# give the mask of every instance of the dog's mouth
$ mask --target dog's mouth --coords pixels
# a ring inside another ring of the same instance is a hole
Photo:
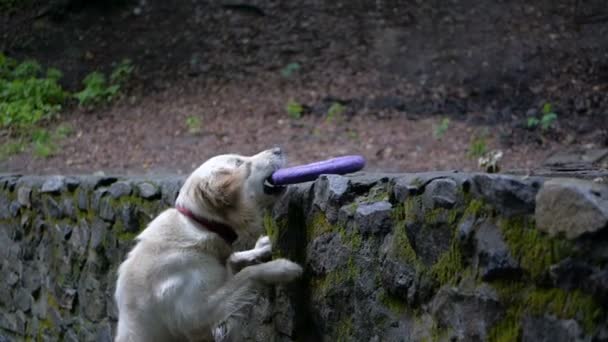
[[[287,186],[276,185],[272,183],[271,175],[265,179],[263,185],[263,189],[265,194],[270,195],[277,195],[281,194],[285,191],[286,187]]]

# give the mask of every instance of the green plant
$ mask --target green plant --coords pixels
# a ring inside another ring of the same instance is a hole
[[[287,112],[290,118],[295,119],[300,119],[303,112],[303,108],[302,105],[297,102],[293,100],[289,100],[286,107]]]
[[[483,156],[487,151],[487,144],[486,140],[485,135],[475,135],[472,139],[470,143],[468,153],[469,157],[474,158],[478,158]]]
[[[31,137],[32,141],[32,146],[34,154],[40,157],[48,157],[56,153],[57,148],[53,140],[51,134],[47,130],[43,129],[38,129],[33,132]]]
[[[359,135],[357,131],[350,129],[347,132],[347,137],[352,140],[356,140],[355,141],[359,140]]]
[[[134,66],[132,64],[130,59],[123,59],[118,65],[112,72],[110,76],[110,82],[117,85],[124,86],[128,82],[131,77],[134,70]]]
[[[433,135],[435,139],[441,139],[448,129],[449,128],[450,120],[449,118],[443,118],[439,124],[434,127]]]
[[[109,82],[107,82],[105,75],[97,71],[91,73],[83,79],[84,89],[74,94],[74,96],[78,101],[80,106],[84,106],[97,105],[103,103],[107,103],[112,101],[120,95],[121,89],[125,86],[132,74],[134,68],[129,59],[125,59],[111,72]]]
[[[338,102],[334,102],[330,107],[328,110],[326,120],[327,122],[338,121],[340,120],[341,116],[345,109],[343,105]]]
[[[0,144],[0,160],[6,159],[6,158],[11,156],[12,155],[18,154],[24,151],[25,149],[25,145],[22,139],[18,138],[20,139],[17,139]]]
[[[553,124],[557,120],[558,116],[553,110],[551,103],[545,103],[543,106],[541,111],[542,115],[540,119],[536,117],[531,117],[527,119],[526,125],[528,129],[533,129],[540,126],[542,131],[547,131]]]
[[[300,68],[300,64],[295,62],[292,62],[285,66],[281,71],[281,75],[286,78],[290,77],[293,73],[297,72]]]
[[[31,138],[32,151],[37,156],[45,158],[49,157],[57,153],[60,140],[64,139],[74,131],[71,126],[67,124],[60,125],[52,132],[42,128],[32,131]]]
[[[188,116],[185,121],[186,125],[188,128],[188,132],[191,134],[197,134],[201,132],[201,120],[199,117],[195,116]]]
[[[28,129],[42,120],[50,118],[60,111],[67,94],[57,82],[62,76],[58,70],[49,68],[43,76],[43,69],[36,61],[28,60],[18,63],[0,53],[0,114],[0,128],[7,128],[13,130],[21,130]]]
[[[81,91],[74,94],[74,97],[79,101],[79,105],[84,106],[102,103],[111,101],[116,95],[120,89],[120,85],[108,85],[105,76],[99,72],[93,72],[87,75],[83,81],[85,88]]]

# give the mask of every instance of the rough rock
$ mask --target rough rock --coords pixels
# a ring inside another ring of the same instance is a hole
[[[480,269],[480,274],[483,280],[488,281],[499,279],[510,279],[518,277],[521,273],[518,263],[512,256],[498,228],[493,224],[486,222],[482,222],[475,232],[475,236],[478,266]]]
[[[156,199],[160,196],[160,192],[158,188],[154,185],[148,182],[144,182],[137,184],[137,190],[140,196],[145,199],[149,200]]]
[[[392,205],[388,202],[382,201],[380,202],[376,202],[369,204],[362,204],[358,206],[355,215],[355,221],[359,230],[362,234],[377,234],[384,235],[388,233],[392,230]]]
[[[524,319],[522,325],[522,341],[526,342],[530,341],[547,342],[559,342],[586,341],[583,331],[575,320],[560,320],[554,317],[547,315],[540,317],[527,315]]]
[[[108,192],[112,198],[116,199],[121,197],[130,195],[132,191],[132,188],[130,184],[126,182],[118,182],[114,183],[109,187]]]
[[[459,341],[483,341],[487,339],[490,328],[499,321],[502,315],[503,309],[498,297],[494,290],[487,286],[482,286],[471,291],[465,291],[460,289],[449,287],[445,287],[441,288],[433,299],[430,305],[430,311],[437,319],[440,325],[450,327],[450,333],[452,337]]]
[[[345,177],[336,175],[322,175],[314,184],[314,191],[315,191],[313,204],[326,214],[325,215],[330,222],[335,223],[338,214],[336,208],[339,208],[345,200],[345,196],[350,186],[350,179]]]
[[[40,190],[41,193],[44,193],[57,194],[66,186],[65,181],[65,177],[61,176],[53,176],[44,182]]]
[[[418,274],[415,269],[414,265],[400,263],[390,259],[386,259],[382,265],[382,283],[387,292],[392,295],[407,301],[407,303],[416,303],[418,295],[417,291],[418,283]]]
[[[44,202],[46,206],[46,214],[53,218],[57,219],[61,219],[64,215],[63,209],[62,208],[60,204],[53,198],[49,196],[48,196],[44,198]]]
[[[535,204],[535,198],[542,180],[538,179],[530,179],[525,181],[517,178],[500,175],[492,175],[480,174],[474,176],[472,180],[474,191],[480,195],[486,203],[491,203],[500,210],[506,216],[510,217],[515,215],[530,214],[534,212]]]
[[[120,213],[120,217],[125,231],[133,233],[137,232],[141,230],[138,214],[138,209],[135,205],[131,204],[126,204],[121,207]]]
[[[23,186],[18,189],[17,194],[17,201],[22,205],[28,208],[32,207],[31,206],[31,194],[32,190],[31,188],[26,186]]]
[[[608,186],[591,182],[573,179],[553,179],[546,182],[537,195],[535,217],[537,228],[542,231],[552,236],[563,234],[570,239],[574,239],[588,233],[593,233],[608,227]]]
[[[116,213],[114,208],[111,203],[109,198],[107,197],[102,197],[99,201],[99,205],[98,209],[99,217],[107,221],[114,221]]]
[[[572,290],[579,289],[589,284],[589,276],[593,273],[593,269],[590,265],[570,258],[568,258],[556,264],[551,266],[549,273],[553,284],[565,290]]]
[[[437,208],[452,209],[457,202],[458,190],[458,184],[454,180],[445,178],[447,179],[437,179],[430,182],[426,187],[423,197],[423,202],[427,208]]]

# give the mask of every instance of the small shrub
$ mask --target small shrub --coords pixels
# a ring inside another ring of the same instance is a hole
[[[185,122],[187,127],[190,134],[197,134],[201,132],[201,121],[199,117],[195,116],[191,116],[187,117]]]
[[[292,100],[289,100],[286,107],[287,112],[290,118],[295,119],[300,119],[303,112],[303,106],[297,102]]]
[[[286,78],[290,78],[289,77],[300,69],[300,64],[298,63],[292,62],[294,63],[290,63],[284,67],[281,71],[281,75]]]
[[[50,133],[44,129],[36,129],[32,134],[32,145],[33,151],[36,156],[43,157],[45,158],[55,154],[56,150],[56,145],[55,145]]]
[[[117,85],[124,86],[130,79],[134,70],[134,66],[132,64],[130,59],[123,59],[113,71],[110,76],[110,82]]]
[[[487,144],[486,140],[485,135],[477,135],[475,136],[474,136],[470,143],[468,153],[469,157],[473,158],[477,158],[481,157],[485,155],[487,151]]]
[[[12,155],[18,154],[24,151],[26,147],[22,139],[14,139],[16,140],[9,141],[2,144],[0,144],[0,160],[6,159],[6,158],[11,156]]]
[[[446,133],[449,128],[450,120],[449,118],[443,118],[439,124],[435,126],[433,133],[434,138],[437,139],[441,139],[445,133]]]
[[[126,85],[132,74],[134,68],[129,59],[125,59],[114,69],[110,76],[110,82],[107,82],[105,75],[100,72],[95,71],[86,76],[83,81],[84,89],[74,94],[74,96],[78,101],[80,106],[85,106],[98,105],[104,103],[109,103],[118,97],[122,88]]]
[[[345,108],[343,105],[338,102],[334,102],[330,107],[328,110],[326,120],[328,122],[339,121],[343,112],[344,112]]]
[[[59,125],[52,133],[45,129],[37,129],[32,132],[31,139],[32,150],[35,156],[46,158],[54,155],[58,152],[60,140],[64,139],[71,134],[72,134],[73,130],[71,126],[66,124]]]
[[[536,117],[531,117],[527,119],[526,125],[528,129],[534,129],[540,125],[541,131],[547,131],[553,124],[557,120],[558,116],[553,110],[551,103],[545,103],[543,106],[541,111],[542,115],[540,119]]]
[[[67,95],[58,82],[62,75],[58,70],[50,68],[43,77],[43,68],[36,62],[30,60],[18,63],[0,53],[0,114],[0,128],[10,128],[19,130],[31,127],[40,121],[51,117],[60,111]]]

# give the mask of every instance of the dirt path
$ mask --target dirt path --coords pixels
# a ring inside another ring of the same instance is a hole
[[[86,173],[98,171],[109,173],[186,173],[208,157],[223,152],[252,153],[276,144],[285,147],[293,164],[344,154],[359,153],[367,156],[370,170],[398,171],[477,169],[476,159],[469,156],[473,137],[484,136],[484,148],[503,150],[502,169],[536,168],[554,151],[575,146],[602,147],[608,144],[608,23],[588,21],[604,9],[602,0],[585,1],[578,6],[546,0],[531,5],[522,0],[497,5],[468,0],[455,4],[422,5],[417,2],[369,1],[335,2],[315,0],[301,4],[260,0],[244,5],[236,1],[174,2],[147,0],[111,7],[75,1],[74,7],[37,1],[11,14],[0,14],[1,50],[16,58],[31,58],[63,70],[65,86],[75,91],[84,76],[94,70],[108,71],[122,58],[131,58],[137,69],[132,89],[124,99],[110,106],[87,111],[69,105],[58,122],[68,122],[74,129],[73,134],[61,142],[57,155],[43,159],[26,152],[0,161],[0,172],[45,173]],[[559,117],[547,132],[525,127],[528,117],[541,117],[540,107],[549,102]],[[284,108],[291,99],[305,106],[301,119],[291,119]],[[432,135],[443,118],[450,118],[450,124],[440,140]],[[338,119],[329,120],[326,115],[334,102],[345,108]],[[200,120],[199,132],[191,132],[186,122],[191,116]],[[287,78],[281,71],[292,62],[300,68]],[[7,143],[6,137],[0,134],[0,143]]]

